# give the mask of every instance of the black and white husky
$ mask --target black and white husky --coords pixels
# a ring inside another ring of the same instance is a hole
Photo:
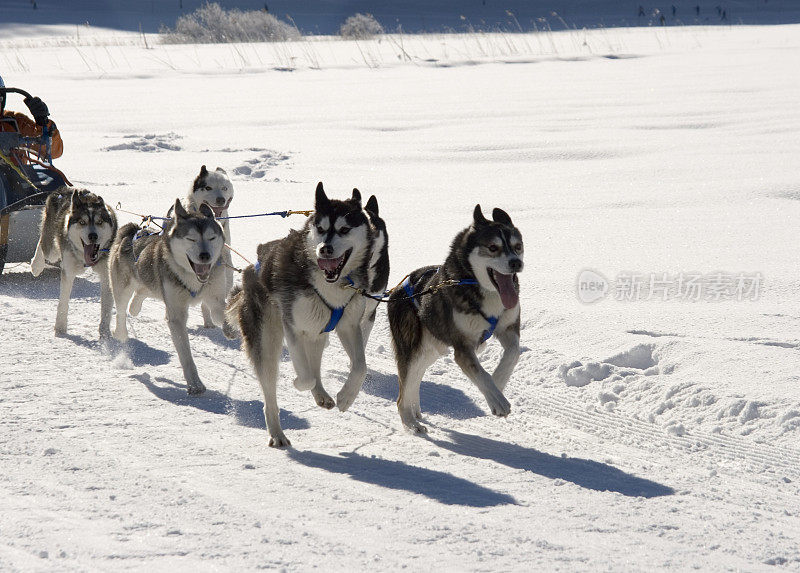
[[[370,259],[368,271],[369,294],[378,297],[383,296],[387,289],[390,271],[388,249],[388,236],[385,223],[379,216],[379,209],[376,197],[372,194],[364,207],[372,232],[372,242]],[[364,345],[366,345],[375,322],[376,312],[379,302],[371,298],[367,298],[365,312],[361,322],[362,334]]]
[[[233,185],[224,169],[218,167],[213,171],[208,171],[204,164],[193,182],[191,190],[183,202],[184,207],[188,210],[199,211],[200,205],[205,204],[210,207],[224,230],[225,243],[231,246],[231,236],[228,209],[233,199],[234,193]],[[229,249],[224,248],[220,259],[225,268],[224,274],[225,279],[222,297],[225,298],[233,285],[233,275],[231,255]],[[201,306],[205,328],[212,328],[214,324],[209,307],[204,302]]]
[[[399,288],[392,293],[388,306],[388,315],[398,369],[399,381],[398,409],[403,425],[416,432],[424,433],[428,429],[421,424],[420,385],[425,371],[439,357],[453,348],[455,361],[486,398],[493,415],[505,417],[510,413],[510,404],[502,392],[519,358],[520,313],[518,272],[523,269],[523,244],[521,235],[505,211],[495,207],[491,222],[484,217],[479,204],[475,206],[472,224],[457,235],[451,245],[450,252],[442,266],[425,267],[413,271]],[[493,335],[501,342],[504,352],[493,374],[489,374],[480,364],[475,351]]]
[[[172,218],[161,233],[145,234],[134,224],[127,224],[120,229],[111,249],[109,267],[112,290],[117,311],[114,337],[121,341],[127,340],[126,308],[134,316],[139,314],[144,297],[164,300],[168,325],[187,384],[189,394],[201,394],[206,390],[199,377],[190,349],[187,328],[188,309],[191,304],[206,303],[215,323],[221,326],[224,320],[225,303],[224,292],[224,268],[217,264],[223,250],[224,232],[208,205],[201,204],[198,211],[187,211],[176,199]],[[130,302],[135,291],[136,297]]]
[[[236,288],[228,303],[226,320],[241,332],[245,349],[259,380],[263,394],[265,419],[270,436],[269,446],[282,447],[291,445],[281,429],[276,393],[279,364],[284,338],[296,373],[294,384],[298,390],[310,390],[317,404],[328,409],[336,405],[343,412],[350,407],[360,390],[366,375],[364,347],[360,322],[365,312],[365,298],[350,287],[368,290],[372,234],[372,228],[362,207],[360,193],[355,188],[349,200],[330,200],[320,182],[316,188],[315,209],[300,231],[291,230],[287,237],[258,246],[258,264],[244,269],[241,288]],[[324,389],[321,378],[321,362],[328,335],[334,329],[351,362],[351,370],[335,402]]]
[[[108,280],[108,252],[117,231],[117,221],[114,212],[100,197],[85,190],[63,188],[48,197],[41,226],[40,237],[31,266],[32,275],[39,276],[47,263],[55,264],[60,261],[61,277],[55,328],[56,335],[64,335],[67,330],[68,303],[76,276],[83,273],[90,266],[99,276],[101,289],[101,315],[99,329],[101,338],[107,338],[110,334],[111,311],[113,302]]]

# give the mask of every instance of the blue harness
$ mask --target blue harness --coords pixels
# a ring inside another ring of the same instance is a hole
[[[499,317],[491,316],[486,316],[479,308],[478,311],[481,315],[489,324],[489,328],[482,333],[479,344],[486,342],[493,334],[499,321]],[[400,285],[406,294],[412,301],[416,308],[420,310],[420,304],[415,294],[414,286],[411,282],[409,274]],[[457,285],[474,285],[479,284],[475,279],[462,279]],[[435,274],[440,269],[431,269],[421,275],[417,280],[420,280],[429,274]]]
[[[320,299],[329,309],[331,313],[329,321],[320,333],[321,334],[330,332],[334,330],[343,316],[345,309],[356,293],[355,292],[344,306],[338,307],[331,307],[317,290],[313,289]],[[261,267],[260,261],[257,261],[254,265],[254,270],[257,276],[260,273]],[[350,277],[346,275],[345,279],[351,287],[355,284]]]

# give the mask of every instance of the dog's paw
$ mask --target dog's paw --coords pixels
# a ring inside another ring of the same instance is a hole
[[[206,390],[205,386],[199,380],[193,383],[189,383],[187,386],[188,394],[193,396],[197,396],[203,394]]]
[[[291,447],[291,443],[285,435],[281,434],[279,435],[270,437],[269,443],[269,447],[278,448],[284,448]]]
[[[420,423],[415,421],[410,424],[405,425],[406,429],[413,434],[418,435],[426,435],[428,432],[428,428]]]
[[[66,324],[59,324],[57,323],[54,328],[54,332],[56,337],[61,337],[66,336],[67,332],[67,328]]]
[[[504,417],[508,416],[511,410],[511,406],[507,399],[501,394],[498,395],[500,396],[493,399],[487,399],[490,408],[493,415],[500,417]]]
[[[37,257],[34,257],[30,264],[31,266],[31,272],[34,277],[38,277],[43,271],[45,267],[45,264],[44,260]]]
[[[316,385],[316,381],[312,378],[306,379],[301,379],[300,377],[296,377],[293,382],[294,387],[298,390],[303,391],[308,391],[312,389]]]
[[[344,412],[352,405],[355,400],[357,393],[348,392],[343,388],[337,395],[336,404],[340,411]]]
[[[314,396],[316,404],[321,407],[329,410],[333,408],[336,404],[334,400],[324,391],[315,393],[314,392]]]

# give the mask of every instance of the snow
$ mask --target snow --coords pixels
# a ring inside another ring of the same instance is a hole
[[[294,570],[763,570],[800,567],[800,354],[800,283],[796,275],[797,174],[800,37],[797,25],[781,26],[644,28],[543,33],[402,36],[357,43],[322,37],[278,45],[168,46],[122,31],[92,29],[82,34],[29,36],[7,27],[0,59],[6,85],[22,87],[46,100],[66,142],[58,166],[76,183],[131,212],[160,215],[187,189],[201,164],[226,168],[236,185],[231,215],[310,208],[317,180],[333,197],[347,196],[353,187],[377,196],[390,238],[392,285],[414,268],[443,261],[453,235],[469,223],[474,204],[505,209],[521,230],[527,246],[522,284],[522,356],[505,392],[513,407],[507,420],[487,416],[485,401],[448,356],[431,366],[422,385],[422,408],[431,434],[419,438],[403,430],[395,407],[397,383],[385,310],[381,310],[367,350],[368,380],[349,412],[324,411],[292,386],[292,365],[284,355],[278,399],[290,450],[268,448],[259,387],[238,344],[203,328],[199,308],[190,315],[191,347],[208,392],[190,399],[163,317],[163,304],[149,299],[130,322],[130,345],[98,342],[99,284],[91,272],[75,281],[67,337],[52,335],[59,284],[55,271],[34,279],[24,263],[0,275],[0,570],[247,570],[259,568]],[[756,300],[678,300],[675,296],[616,300],[620,275],[760,273],[764,281]],[[256,246],[302,225],[302,216],[233,220],[233,247],[252,260]],[[334,336],[322,362],[328,391],[335,393],[347,376],[348,360]],[[578,278],[585,269],[611,283],[605,297],[587,305],[578,298]],[[480,358],[493,366],[502,349],[491,340]],[[120,222],[139,220],[120,211]]]

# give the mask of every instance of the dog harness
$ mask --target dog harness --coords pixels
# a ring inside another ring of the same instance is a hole
[[[331,311],[331,316],[329,321],[320,334],[330,332],[335,329],[338,323],[342,317],[345,309],[356,293],[354,292],[353,294],[344,306],[340,307],[331,307],[318,291],[314,289],[316,293],[322,301]],[[350,277],[346,275],[345,279],[349,284],[350,286],[354,286],[354,283]]]
[[[321,294],[316,289],[312,287],[314,291],[326,307],[330,310],[331,314],[329,321],[320,333],[321,334],[330,332],[335,329],[342,317],[347,306],[356,294],[356,291],[342,307],[334,307],[330,306]],[[256,275],[260,274],[261,266],[260,260],[254,264],[254,271]],[[354,283],[350,277],[346,275],[345,279],[350,286],[354,286]]]
[[[499,317],[492,316],[488,316],[479,308],[474,309],[488,322],[489,328],[482,333],[479,344],[486,342],[493,334],[499,321]],[[404,280],[401,285],[408,298],[411,299],[418,311],[420,308],[420,304],[415,293],[414,284],[411,283],[410,274]],[[457,285],[474,285],[478,284],[476,280],[470,279],[462,279]],[[430,269],[421,275],[417,280],[417,282],[421,281],[424,277],[438,272],[439,268],[434,269]]]

